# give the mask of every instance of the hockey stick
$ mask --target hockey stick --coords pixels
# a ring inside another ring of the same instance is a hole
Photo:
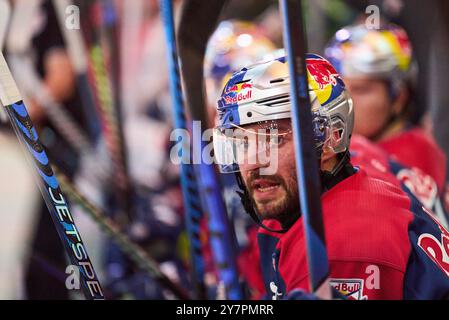
[[[100,28],[105,39],[104,43],[108,46],[109,58],[109,76],[111,81],[111,85],[113,89],[114,109],[117,126],[117,133],[119,137],[119,148],[117,152],[121,152],[120,156],[121,160],[121,170],[123,170],[123,174],[126,179],[124,193],[124,208],[132,217],[134,211],[132,198],[134,194],[134,190],[129,171],[127,153],[126,154],[127,146],[123,126],[122,94],[121,67],[121,53],[119,41],[119,35],[120,23],[118,13],[115,7],[113,0],[100,0],[101,12],[101,26]]]
[[[85,117],[88,124],[90,136],[94,141],[97,138],[100,128],[96,112],[93,94],[89,85],[87,72],[88,66],[85,48],[81,37],[80,30],[70,28],[66,25],[67,15],[76,9],[70,0],[53,0],[53,5],[56,12],[60,27],[65,43],[67,51],[75,71],[77,78],[77,85],[82,101]]]
[[[186,164],[181,164],[180,173],[181,184],[183,195],[183,200],[185,207],[185,214],[186,228],[190,245],[190,254],[192,262],[192,283],[194,284],[197,299],[206,299],[206,290],[204,280],[204,263],[202,255],[202,246],[200,238],[200,221],[203,216],[198,188],[195,177],[192,165]],[[187,130],[186,116],[183,102],[178,57],[175,34],[175,29],[173,13],[173,5],[171,0],[160,0],[160,9],[165,31],[167,47],[167,55],[169,67],[170,81],[170,90],[173,106],[174,127]],[[184,152],[188,149],[183,147]]]
[[[16,2],[16,7],[13,13],[7,44],[9,56],[8,59],[10,65],[16,76],[16,81],[21,85],[22,91],[27,93],[39,103],[44,109],[52,123],[57,129],[68,143],[80,154],[85,154],[89,152],[90,144],[88,137],[72,117],[61,105],[54,101],[49,92],[45,88],[34,69],[30,54],[31,34],[33,30],[22,21],[30,21],[36,16],[41,4],[40,0],[21,0]]]
[[[89,82],[88,67],[88,61],[87,52],[82,38],[81,31],[74,26],[67,26],[68,18],[67,14],[72,14],[78,10],[71,0],[53,0],[53,4],[59,24],[61,32],[63,36],[67,52],[74,69],[76,76],[77,87],[81,98],[84,112],[84,117],[89,128],[89,135],[93,141],[97,141],[100,133],[100,123],[96,106],[95,96]],[[87,174],[83,175],[82,178],[89,182],[94,184],[98,182],[102,185],[107,185],[111,175],[107,166],[103,165],[97,166],[96,170],[92,170]],[[91,155],[98,156],[92,148]],[[93,162],[93,157],[86,157],[87,162],[91,158]],[[102,161],[107,159],[94,159]]]
[[[94,89],[97,108],[100,117],[102,130],[108,152],[112,162],[115,180],[116,194],[122,208],[127,209],[131,208],[131,204],[128,198],[131,182],[127,173],[126,162],[123,156],[125,149],[125,145],[121,133],[119,118],[116,112],[112,85],[110,77],[108,72],[107,65],[100,42],[100,30],[94,29],[90,19],[84,19],[82,28],[84,36],[84,42],[89,53],[88,66],[88,74],[90,83]],[[96,14],[94,24],[99,25],[101,22],[97,16],[101,14],[100,7],[91,7],[99,3],[88,3],[84,1],[78,3],[83,15]],[[125,223],[131,219],[131,212],[125,211],[126,216],[119,217]]]
[[[11,67],[15,74],[17,83],[21,86],[22,90],[42,106],[46,114],[61,135],[74,149],[80,155],[84,155],[90,152],[91,146],[88,138],[83,130],[73,118],[66,110],[64,106],[56,102],[45,87],[33,68],[30,55],[9,51],[8,59]]]
[[[44,109],[47,116],[60,134],[78,154],[81,160],[93,162],[93,159],[96,155],[95,150],[91,144],[87,135],[70,113],[66,111],[65,106],[55,102],[43,84],[33,64],[30,52],[31,41],[30,36],[32,32],[27,24],[22,21],[28,21],[36,16],[41,4],[41,0],[21,0],[16,3],[16,10],[14,10],[13,20],[8,39],[8,48],[10,54],[8,58],[9,64],[15,73],[17,82],[21,87],[22,92],[26,92],[40,104]],[[99,181],[106,185],[105,181],[109,178],[110,174],[106,166],[96,166],[96,170],[92,171],[83,178],[92,183]],[[94,122],[97,122],[95,112],[88,115],[84,115],[88,122],[92,118]],[[74,63],[75,73],[80,61],[78,64]],[[70,47],[68,51],[70,58],[72,58],[71,52]],[[81,92],[82,99],[87,92]],[[62,31],[68,30],[64,24]],[[82,61],[82,55],[76,58]],[[62,161],[68,161],[63,156]]]
[[[227,1],[223,0],[218,1],[186,0],[183,4],[181,20],[178,30],[178,41],[181,64],[181,71],[183,78],[185,90],[186,103],[193,121],[200,121],[202,127],[207,127],[207,113],[204,94],[203,65],[204,56],[207,42],[214,29],[221,11]],[[242,294],[239,285],[238,275],[235,258],[236,258],[231,237],[230,225],[222,197],[217,174],[213,166],[203,163],[194,167],[198,178],[198,184],[209,214],[209,225],[210,239],[215,262],[219,272],[220,284],[224,286],[229,299],[242,299]],[[206,143],[200,140],[205,128],[201,128],[201,132],[193,133],[194,144],[201,145],[200,154],[193,155],[194,159],[202,156]]]
[[[101,12],[101,23],[100,30],[104,36],[106,45],[108,46],[109,60],[109,72],[112,84],[115,107],[116,112],[119,124],[122,119],[122,113],[121,76],[121,52],[119,42],[119,29],[120,29],[118,13],[112,0],[100,0]],[[123,132],[120,133],[123,140]],[[121,126],[119,128],[121,131]]]
[[[87,299],[104,299],[103,292],[80,235],[76,227],[65,199],[59,187],[59,184],[51,168],[48,158],[35,130],[18,89],[2,53],[0,59],[0,99],[1,103],[6,109],[16,134],[31,158],[39,177],[39,186],[43,197],[49,210],[57,231],[65,249],[66,253],[72,264],[78,266],[80,273],[80,281],[84,294]]]
[[[146,272],[159,282],[164,287],[168,289],[179,299],[189,299],[189,295],[178,285],[170,280],[166,275],[161,272],[157,262],[152,259],[140,246],[132,242],[127,235],[120,231],[120,227],[114,223],[112,219],[108,218],[104,212],[93,204],[77,191],[75,187],[70,183],[68,178],[61,172],[55,168],[55,171],[59,179],[62,188],[68,196],[70,201],[78,204],[84,209],[84,213],[88,215],[91,219],[97,223],[102,230],[113,239],[124,253],[140,268]]]
[[[314,144],[312,125],[311,106],[308,91],[308,84],[305,57],[307,50],[307,45],[303,19],[302,2],[298,0],[280,0],[284,31],[284,44],[286,49],[290,75],[292,110],[292,122],[296,155],[296,161],[298,185],[300,196],[301,211],[304,218],[304,224],[310,280],[310,289],[322,298],[330,298],[330,287],[327,281],[329,270],[321,208],[319,169]]]

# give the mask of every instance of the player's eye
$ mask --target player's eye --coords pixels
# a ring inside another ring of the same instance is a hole
[[[270,146],[275,146],[279,147],[283,145],[286,142],[288,133],[287,135],[286,133],[283,134],[273,134],[269,135],[269,141]]]

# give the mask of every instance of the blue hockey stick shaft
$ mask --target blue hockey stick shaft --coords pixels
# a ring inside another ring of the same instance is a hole
[[[61,191],[57,180],[54,174],[43,146],[40,141],[23,102],[16,84],[12,76],[3,54],[0,54],[0,98],[1,104],[5,107],[10,118],[11,123],[19,139],[23,144],[31,158],[39,180],[38,184],[43,197],[55,226],[71,264],[79,268],[80,279],[80,283],[86,299],[104,299],[102,288],[95,272],[80,234],[76,226],[64,196]]]
[[[192,165],[181,163],[180,175],[185,211],[186,228],[190,245],[190,253],[193,271],[192,276],[192,282],[195,287],[196,297],[203,300],[206,296],[206,292],[204,280],[204,265],[200,235],[200,222],[203,216],[198,188],[194,172]],[[170,93],[171,93],[173,108],[173,120],[175,128],[187,130],[187,125],[185,111],[182,94],[178,57],[175,34],[175,29],[173,13],[173,5],[171,0],[160,0],[160,10],[164,25],[167,47],[167,53],[169,69]],[[181,152],[187,152],[188,149],[183,147]]]
[[[192,143],[202,147],[198,149],[199,154],[194,154],[193,158],[201,159],[207,143],[201,140],[204,130],[207,126],[207,114],[204,90],[204,83],[203,62],[207,42],[214,29],[221,10],[228,1],[212,1],[188,0],[184,2],[179,30],[178,39],[181,62],[181,70],[185,87],[186,104],[189,108],[191,119],[195,121],[200,121],[202,128],[199,133],[193,132]],[[194,165],[195,170],[201,195],[209,215],[209,229],[211,246],[215,264],[218,269],[220,284],[224,286],[228,299],[242,299],[236,262],[236,256],[231,234],[231,229],[222,195],[218,177],[213,165],[202,162]]]
[[[321,192],[318,163],[314,143],[312,124],[311,105],[308,90],[308,85],[305,56],[307,51],[305,30],[303,21],[302,2],[298,0],[280,0],[283,22],[284,45],[286,49],[290,75],[292,110],[292,122],[296,154],[296,164],[301,210],[303,216],[310,278],[310,288],[315,292],[324,285],[324,297],[329,297],[330,289],[325,283],[328,277],[329,269],[321,207]]]

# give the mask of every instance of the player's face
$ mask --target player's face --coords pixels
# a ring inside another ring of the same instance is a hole
[[[268,175],[261,175],[260,169],[273,164],[267,163],[244,164],[240,165],[240,169],[242,177],[250,195],[252,201],[262,219],[276,219],[283,224],[287,224],[291,221],[295,220],[299,213],[299,208],[298,191],[296,173],[294,144],[292,133],[285,136],[278,146],[278,154],[277,159],[271,159],[271,161],[278,161],[276,173]],[[289,118],[284,120],[279,120],[281,130],[291,130],[291,123]],[[251,125],[244,128],[251,129]]]
[[[367,78],[356,78],[358,79],[345,78],[344,80],[347,88],[354,102],[354,110],[355,120],[353,132],[364,136],[370,139],[373,139],[385,125],[389,119],[392,111],[392,103],[386,83],[381,80],[375,80]]]

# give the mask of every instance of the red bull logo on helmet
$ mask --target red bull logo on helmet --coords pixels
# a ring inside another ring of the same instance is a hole
[[[338,72],[328,63],[323,59],[307,59],[307,69],[313,80],[317,84],[319,89],[322,90],[329,86],[337,86],[337,79],[339,76]]]
[[[233,104],[241,102],[246,100],[251,99],[252,93],[252,84],[250,83],[239,83],[232,86],[226,90],[225,100],[226,104]]]
[[[310,88],[314,91],[321,105],[323,105],[335,98],[343,91],[344,85],[338,73],[332,65],[328,61],[321,57],[317,55],[308,55],[307,62],[308,79]]]
[[[226,94],[233,93],[231,92],[236,92],[236,93],[246,89],[252,89],[252,84],[250,83],[238,83],[227,89]]]

